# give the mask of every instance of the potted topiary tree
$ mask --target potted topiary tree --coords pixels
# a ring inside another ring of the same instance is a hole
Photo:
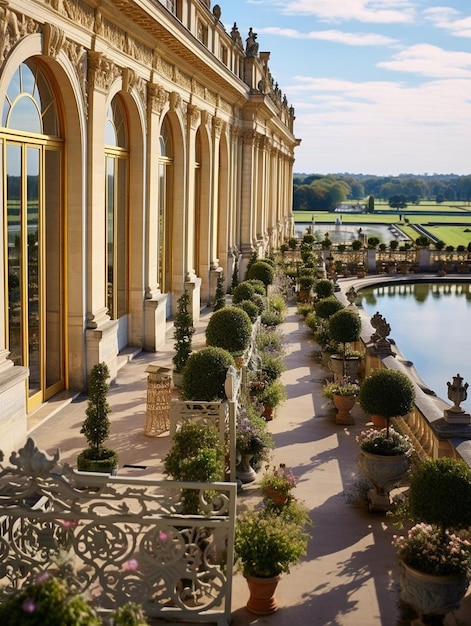
[[[360,361],[360,356],[352,353],[347,354],[347,345],[360,339],[362,325],[360,316],[357,312],[349,308],[343,308],[329,317],[328,330],[331,340],[341,346],[341,353],[336,355],[332,355],[330,361],[330,369],[337,378],[348,376],[357,380]]]
[[[248,270],[247,275],[247,279],[256,279],[262,281],[266,287],[273,283],[275,271],[272,265],[265,260],[260,260],[252,264]]]
[[[443,623],[444,615],[458,607],[467,590],[471,574],[471,546],[468,540],[471,523],[471,470],[468,464],[460,459],[443,457],[423,461],[412,474],[409,492],[402,513],[415,524],[405,536],[395,537],[394,542],[401,565],[401,599],[413,607],[422,619],[422,623]]]
[[[374,425],[388,429],[391,417],[405,416],[413,409],[415,398],[415,388],[409,377],[401,371],[382,368],[372,371],[361,384],[358,399],[360,405],[366,413],[370,414]]]
[[[250,344],[252,333],[252,324],[249,315],[242,308],[235,306],[227,306],[222,309],[213,313],[207,325],[205,335],[208,346],[213,346],[225,349],[235,357],[242,357]]]
[[[107,364],[103,362],[94,365],[90,373],[88,388],[88,403],[86,411],[87,416],[80,431],[86,437],[89,447],[81,452],[77,458],[77,466],[79,471],[114,473],[117,469],[119,457],[116,451],[102,446],[109,436],[110,422],[108,415],[111,411],[107,398],[109,387],[109,370]]]
[[[183,371],[187,361],[192,351],[192,338],[195,331],[193,324],[193,319],[190,307],[191,303],[188,291],[186,289],[179,298],[174,321],[174,342],[175,353],[172,358],[174,367],[173,380],[175,386],[181,387]]]
[[[189,358],[183,374],[182,389],[183,396],[187,400],[211,401],[216,400],[226,400],[226,395],[224,387],[228,368],[235,365],[235,361],[230,353],[222,348],[210,346],[192,353]]]
[[[171,476],[175,481],[190,481],[208,483],[223,480],[224,466],[224,447],[220,442],[218,430],[212,425],[200,422],[188,421],[183,423],[174,436],[173,446],[164,459],[164,465],[165,473]],[[182,512],[186,514],[199,514],[201,507],[200,493],[194,489],[183,489],[182,494]],[[210,492],[203,492],[204,499],[210,496]]]

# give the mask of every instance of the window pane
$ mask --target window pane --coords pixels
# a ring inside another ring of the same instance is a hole
[[[7,150],[7,223],[8,257],[8,306],[9,314],[8,337],[8,348],[10,352],[9,358],[17,365],[23,365],[22,348],[22,328],[21,289],[21,147],[9,145]]]
[[[40,391],[40,302],[39,283],[40,279],[39,272],[39,217],[38,213],[39,205],[39,148],[27,148],[27,182],[26,186],[27,196],[27,283],[28,303],[27,307],[28,315],[28,364],[30,372],[29,377],[29,391],[31,395]]]

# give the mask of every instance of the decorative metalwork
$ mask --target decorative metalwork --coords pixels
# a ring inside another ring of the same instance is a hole
[[[123,477],[77,472],[67,464],[60,465],[58,451],[51,457],[38,449],[31,438],[24,447],[10,456],[10,466],[0,465],[0,505],[4,515],[0,520],[0,595],[8,595],[37,578],[44,571],[54,572],[58,567],[58,557],[66,553],[71,559],[77,591],[88,591],[99,609],[111,609],[130,601],[141,603],[149,616],[188,619],[197,615],[199,620],[230,622],[230,613],[236,492],[236,483],[210,483],[202,483]],[[184,490],[198,490],[202,515],[182,515]]]

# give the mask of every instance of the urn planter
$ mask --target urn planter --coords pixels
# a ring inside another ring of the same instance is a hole
[[[363,473],[373,485],[373,488],[368,491],[368,506],[370,511],[386,511],[390,509],[392,503],[390,495],[390,491],[403,479],[409,470],[411,462],[410,455],[406,454],[389,456],[375,454],[361,450],[359,457],[359,466]]]
[[[443,616],[459,607],[461,601],[465,595],[469,585],[469,581],[465,576],[457,575],[442,576],[426,574],[411,567],[400,561],[401,571],[400,575],[401,593],[401,599],[417,611],[420,617],[437,616]]]
[[[332,398],[333,403],[337,410],[336,419],[336,423],[341,425],[345,425],[354,424],[354,419],[350,413],[351,409],[355,406],[356,400],[356,396],[352,395],[338,395],[334,394]]]
[[[329,364],[329,368],[332,372],[336,380],[338,380],[345,376],[346,376],[353,380],[358,380],[361,361],[361,357],[357,356],[351,356],[345,357],[345,362],[342,354],[334,354],[330,356]]]
[[[253,482],[256,478],[256,473],[254,469],[251,464],[254,455],[251,453],[241,453],[241,458],[239,463],[236,468],[236,476],[243,484],[247,484]]]

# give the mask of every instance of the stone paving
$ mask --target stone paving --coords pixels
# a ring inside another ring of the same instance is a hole
[[[268,424],[275,438],[273,464],[284,463],[300,478],[294,494],[309,506],[314,524],[307,557],[279,582],[277,594],[280,607],[275,614],[263,617],[252,616],[245,608],[248,595],[245,580],[239,572],[234,576],[232,609],[234,626],[262,625],[279,626],[311,625],[328,626],[407,626],[413,623],[400,607],[397,560],[390,543],[392,535],[399,532],[384,514],[369,514],[365,498],[365,484],[358,472],[358,445],[354,438],[369,422],[357,404],[353,410],[355,425],[337,426],[334,410],[321,393],[322,385],[329,372],[322,367],[308,330],[292,304],[283,327],[286,344],[286,369],[282,378],[288,393],[288,401],[277,410],[276,418]],[[170,446],[170,438],[167,432],[158,437],[145,437],[144,432],[147,378],[146,367],[150,364],[170,367],[173,350],[172,329],[169,325],[167,345],[158,354],[140,353],[120,368],[117,380],[110,390],[109,398],[112,408],[110,445],[120,453],[120,473],[155,477],[162,473],[162,460]],[[38,423],[32,415],[30,434],[41,449],[51,452],[57,448],[61,450],[61,460],[75,465],[76,456],[87,443],[79,431],[85,415],[86,399],[82,394],[51,416],[44,416]],[[460,609],[446,616],[445,626],[471,626],[471,596],[469,592]],[[256,502],[260,496],[256,481],[243,487],[238,498],[239,509]],[[203,346],[204,330],[210,311],[205,311],[198,323],[193,348]],[[143,469],[128,468],[124,465],[143,466]]]

